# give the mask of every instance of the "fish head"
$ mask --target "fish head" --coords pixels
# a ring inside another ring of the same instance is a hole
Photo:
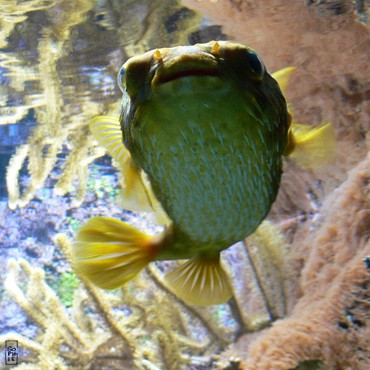
[[[123,93],[121,116],[120,118],[124,143],[131,153],[133,149],[133,127],[143,124],[143,115],[149,120],[159,126],[163,124],[163,119],[154,116],[159,113],[162,117],[166,116],[168,120],[177,122],[179,108],[184,107],[189,122],[200,114],[218,115],[221,107],[228,116],[226,120],[244,121],[248,120],[250,125],[269,125],[269,131],[277,132],[274,141],[286,142],[289,122],[286,102],[278,84],[266,69],[263,62],[254,49],[241,44],[227,41],[212,41],[207,43],[151,50],[141,55],[135,56],[125,62],[118,75],[118,82]],[[241,105],[249,118],[240,120],[240,114]],[[137,135],[143,135],[138,130]],[[227,99],[228,103],[224,104]]]
[[[227,82],[232,82],[238,88],[253,90],[260,88],[260,84],[265,80],[274,81],[266,71],[265,65],[255,51],[251,48],[241,44],[225,41],[212,41],[207,43],[188,46],[181,46],[170,48],[155,49],[129,59],[121,68],[118,75],[118,83],[123,93],[127,95],[133,103],[151,99],[154,95],[192,94],[196,91],[213,88],[221,88]],[[273,88],[278,88],[277,83]]]

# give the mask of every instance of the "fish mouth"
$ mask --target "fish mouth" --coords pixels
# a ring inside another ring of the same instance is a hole
[[[162,84],[170,82],[181,78],[188,77],[205,76],[209,76],[214,77],[219,76],[219,74],[218,70],[206,68],[187,68],[189,69],[180,70],[167,74],[167,73],[159,78],[157,81],[158,84]]]
[[[187,77],[216,77],[220,75],[220,72],[216,61],[212,58],[206,57],[203,55],[194,58],[194,54],[191,59],[185,56],[179,58],[175,58],[175,60],[171,60],[158,66],[153,79],[153,84],[157,86],[163,84]]]

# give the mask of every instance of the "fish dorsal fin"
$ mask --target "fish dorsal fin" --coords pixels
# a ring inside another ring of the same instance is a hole
[[[233,293],[229,283],[228,278],[220,263],[220,255],[215,258],[209,260],[204,257],[199,257],[191,259],[167,274],[166,278],[176,295],[187,303],[204,306],[224,303],[230,299]]]
[[[295,67],[290,66],[277,71],[273,73],[272,72],[272,77],[277,81],[281,90],[284,96],[286,93],[287,86],[293,71],[297,68]]]
[[[89,124],[90,129],[93,134],[94,138],[98,141],[100,145],[104,147],[107,151],[116,161],[122,165],[124,165],[127,159],[127,156],[131,156],[128,151],[123,144],[122,137],[122,133],[119,119],[113,116],[97,116],[90,121]]]

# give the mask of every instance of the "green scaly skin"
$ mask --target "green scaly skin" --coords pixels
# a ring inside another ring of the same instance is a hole
[[[220,50],[212,54],[213,41],[207,44],[159,50],[163,59],[153,58],[153,51],[132,59],[125,64],[125,89],[122,107],[121,123],[124,142],[135,162],[148,176],[155,194],[173,223],[158,254],[156,259],[175,259],[199,256],[214,257],[222,250],[243,239],[254,231],[266,216],[269,211],[278,191],[282,169],[282,155],[288,140],[289,119],[285,100],[275,80],[262,68],[258,68],[254,51],[242,45],[219,41]]]

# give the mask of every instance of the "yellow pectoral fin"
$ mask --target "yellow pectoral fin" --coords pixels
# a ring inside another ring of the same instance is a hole
[[[141,172],[132,161],[130,155],[125,161],[122,167],[123,183],[122,204],[123,208],[133,211],[153,211],[153,206],[148,187],[144,182],[142,173]]]
[[[126,209],[133,211],[153,211],[159,214],[161,220],[165,220],[164,212],[161,208],[159,203],[152,192],[149,183],[144,180],[142,172],[134,163],[129,152],[125,147],[122,140],[122,134],[119,119],[112,116],[97,116],[88,123],[95,138],[107,151],[118,164],[123,176],[123,194],[122,206]],[[167,221],[162,223],[167,223]]]
[[[302,167],[311,168],[315,168],[328,163],[335,158],[336,146],[335,133],[333,127],[329,122],[316,127],[312,127],[305,125],[293,123],[289,135],[288,151],[284,154],[289,156]]]
[[[285,95],[288,83],[293,71],[297,68],[292,66],[291,67],[287,67],[271,74],[271,75],[278,83],[283,95]]]
[[[176,295],[187,303],[204,306],[224,303],[230,299],[233,293],[229,283],[228,278],[220,263],[220,255],[213,259],[198,258],[194,258],[186,262],[166,275],[166,278]]]
[[[89,124],[90,129],[93,134],[94,138],[98,141],[100,145],[104,147],[107,151],[120,165],[124,165],[127,159],[130,155],[128,151],[123,144],[122,137],[122,133],[119,119],[113,116],[97,116],[90,121]]]
[[[111,116],[97,116],[88,123],[95,138],[107,151],[118,164],[123,176],[123,199],[125,208],[133,211],[148,210],[150,209],[150,202],[144,185],[142,181],[140,171],[134,164],[130,154],[123,144],[121,127],[118,118]]]
[[[149,180],[147,180],[145,173],[141,171],[132,163],[128,160],[126,165],[123,170],[123,184],[122,203],[122,207],[128,210],[140,212],[154,212],[155,214],[156,220],[159,225],[168,225],[170,221],[166,213],[163,209],[160,203],[156,198],[152,190]]]
[[[146,235],[137,229],[121,221],[112,218],[96,217],[91,219],[83,226],[79,230],[77,234],[75,243],[73,245],[73,254],[74,266],[78,274],[81,274],[94,284],[105,289],[114,289],[118,288],[134,277],[152,260],[156,251],[156,246],[155,237]]]

